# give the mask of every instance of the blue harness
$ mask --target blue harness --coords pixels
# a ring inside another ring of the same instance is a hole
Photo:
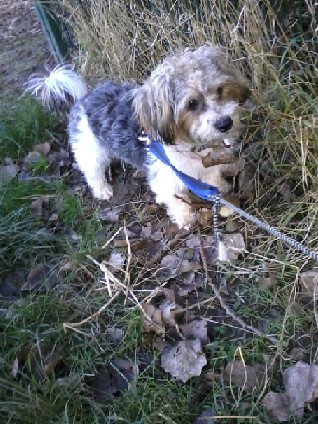
[[[149,135],[142,133],[139,137],[140,141],[146,142],[147,149],[161,162],[167,166],[174,171],[174,172],[189,190],[200,198],[204,200],[211,201],[215,196],[219,196],[219,191],[217,187],[210,185],[192,177],[184,173],[176,168],[170,161],[168,157],[165,152],[163,145],[156,140],[149,137]]]

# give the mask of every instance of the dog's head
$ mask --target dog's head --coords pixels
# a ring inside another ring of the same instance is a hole
[[[134,98],[134,109],[142,127],[147,131],[153,134],[159,133],[166,143],[188,143],[198,146],[209,146],[218,141],[239,136],[241,126],[239,119],[239,114],[242,109],[252,110],[251,93],[247,83],[237,76],[229,64],[225,56],[219,48],[207,46],[203,46],[195,50],[187,49],[167,58],[154,70],[149,78],[141,87],[136,90]]]

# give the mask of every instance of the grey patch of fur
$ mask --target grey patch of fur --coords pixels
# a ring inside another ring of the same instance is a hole
[[[111,81],[107,81],[97,86],[71,108],[70,114],[69,129],[70,140],[73,144],[76,133],[78,133],[78,125],[83,114],[83,109],[87,116],[89,124],[102,149],[106,151],[109,158],[121,160],[135,167],[139,168],[143,167],[147,155],[143,143],[138,140],[139,124],[134,115],[132,104],[132,95],[133,91],[137,86],[130,83],[118,83]]]

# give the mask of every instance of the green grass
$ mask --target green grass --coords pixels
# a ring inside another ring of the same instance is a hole
[[[33,145],[50,140],[50,130],[56,126],[56,118],[47,112],[34,100],[28,96],[24,96],[17,101],[11,109],[6,106],[0,107],[1,116],[0,125],[0,162],[7,158],[14,160],[22,159],[32,148]]]

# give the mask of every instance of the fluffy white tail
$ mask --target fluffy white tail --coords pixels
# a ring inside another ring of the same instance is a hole
[[[69,106],[84,96],[88,91],[86,84],[80,75],[73,71],[73,67],[66,65],[57,65],[47,76],[36,74],[32,75],[25,84],[25,91],[39,99],[43,106],[51,110],[59,110],[67,105]]]

